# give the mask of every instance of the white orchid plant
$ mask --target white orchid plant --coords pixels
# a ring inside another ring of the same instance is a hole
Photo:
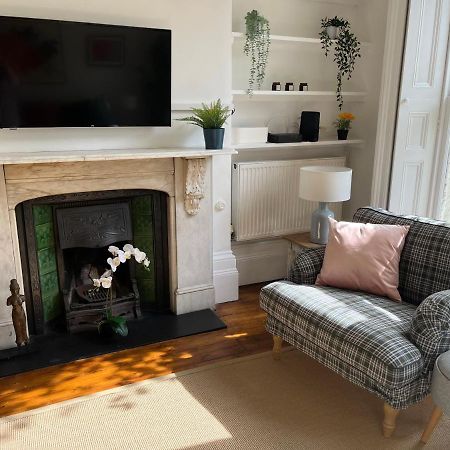
[[[122,249],[112,245],[108,247],[108,251],[113,255],[107,259],[107,263],[110,267],[99,279],[92,279],[93,284],[96,289],[102,288],[109,289],[108,300],[106,306],[106,318],[102,319],[98,324],[99,332],[103,326],[108,325],[112,328],[114,332],[125,337],[128,333],[128,329],[125,318],[121,316],[114,316],[112,313],[112,302],[113,298],[112,287],[113,275],[120,265],[134,258],[137,263],[142,264],[145,269],[149,270],[150,262],[145,252],[144,252],[130,244],[126,244]]]

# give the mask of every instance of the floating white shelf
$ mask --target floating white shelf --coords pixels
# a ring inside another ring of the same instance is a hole
[[[273,42],[297,43],[314,44],[322,44],[319,38],[302,37],[294,36],[274,35],[269,36]],[[233,39],[239,39],[244,38],[244,33],[240,32],[232,32]],[[370,43],[366,42],[362,42],[361,45],[365,47],[370,46]]]
[[[340,146],[351,145],[360,145],[364,143],[364,140],[358,139],[352,139],[350,140],[324,140],[316,142],[302,142],[280,143],[281,144],[273,143],[255,143],[235,144],[231,146],[237,150],[267,150],[277,148],[297,148],[320,147]]]
[[[245,101],[254,101],[261,100],[270,101],[299,100],[302,98],[315,97],[319,97],[335,99],[337,94],[333,91],[254,91],[252,96],[248,95],[247,91],[243,90],[233,90],[232,92],[234,101],[238,100]],[[360,91],[354,92],[342,92],[347,101],[363,101],[366,94],[366,92]]]

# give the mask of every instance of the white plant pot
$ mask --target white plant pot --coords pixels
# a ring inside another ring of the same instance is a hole
[[[328,26],[327,28],[326,26],[326,31],[329,38],[333,40],[338,38],[339,28],[335,26]]]
[[[233,144],[263,143],[267,142],[268,134],[268,127],[232,127],[232,140]]]

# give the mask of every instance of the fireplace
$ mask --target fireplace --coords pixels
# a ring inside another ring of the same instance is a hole
[[[97,278],[107,269],[108,245],[122,246],[130,243],[146,252],[151,262],[150,271],[145,271],[131,260],[116,271],[112,288],[112,307],[114,315],[121,315],[129,319],[138,319],[142,313],[168,311],[170,307],[169,290],[167,206],[167,195],[163,192],[147,190],[116,190],[49,196],[20,203],[16,208],[17,220],[29,330],[36,335],[57,331],[73,333],[95,328],[105,311],[107,290],[93,288],[92,279]]]

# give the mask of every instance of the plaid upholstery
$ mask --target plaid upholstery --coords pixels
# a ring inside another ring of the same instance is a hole
[[[404,409],[422,400],[430,393],[431,385],[429,376],[421,375],[409,383],[400,387],[392,389],[386,387],[378,383],[368,376],[365,372],[350,365],[342,361],[340,357],[329,353],[303,337],[303,336],[282,323],[269,314],[266,324],[266,329],[272,334],[280,337],[286,342],[294,346],[330,369],[336,372],[354,384],[375,394],[396,409]]]
[[[362,208],[357,210],[353,218],[353,222],[410,225],[410,229],[406,238],[399,266],[399,291],[403,301],[418,305],[431,294],[445,290],[450,289],[450,224],[413,216],[398,216],[381,209],[367,208]]]
[[[263,288],[260,296],[262,308],[271,316],[290,328],[319,351],[332,355],[340,359],[342,367],[349,366],[365,373],[373,382],[381,385],[388,389],[394,389],[409,383],[419,376],[423,368],[423,361],[420,351],[406,337],[415,309],[413,305],[398,303],[377,296],[328,287],[298,285],[285,282],[275,282]]]
[[[435,362],[438,356],[446,351],[450,350],[450,290],[434,293],[423,301],[416,310],[413,317],[409,334],[411,340],[420,350],[424,358],[425,364],[424,371],[429,371],[433,370]]]
[[[288,276],[288,280],[298,284],[314,284],[322,266],[325,252],[325,247],[320,247],[315,249],[304,249],[297,254],[289,270]]]
[[[261,306],[268,314],[266,330],[293,345],[352,382],[378,395],[395,408],[405,408],[422,400],[430,391],[433,364],[438,355],[450,349],[450,225],[414,216],[397,216],[381,209],[361,208],[354,215],[354,222],[409,225],[410,229],[401,255],[399,289],[404,303],[396,303],[384,298],[373,295],[328,287],[312,286],[322,266],[324,249],[305,250],[298,254],[289,271],[288,281],[272,283],[262,289],[260,297]]]

